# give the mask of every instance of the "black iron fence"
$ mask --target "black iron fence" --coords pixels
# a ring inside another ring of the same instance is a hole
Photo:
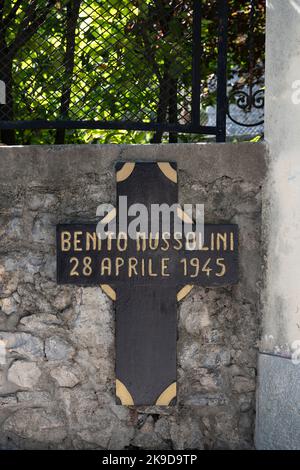
[[[0,0],[0,79],[7,92],[0,107],[0,125],[2,141],[9,144],[18,143],[31,143],[31,135],[42,129],[52,130],[49,139],[59,143],[68,141],[68,130],[91,129],[115,129],[153,131],[152,142],[161,142],[163,133],[168,132],[170,142],[176,142],[178,133],[212,135],[220,142],[226,139],[226,115],[229,109],[227,95],[228,19],[232,22],[232,13],[249,15],[254,1],[215,0],[10,0]],[[209,123],[204,110],[209,106],[215,111],[214,124]],[[251,77],[254,77],[255,45],[245,42],[253,51]],[[230,52],[231,66],[237,57]],[[232,93],[230,99],[232,104],[236,95]]]

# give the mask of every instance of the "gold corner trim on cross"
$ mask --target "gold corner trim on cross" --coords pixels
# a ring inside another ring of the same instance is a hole
[[[116,395],[120,400],[122,405],[127,406],[133,406],[134,404],[133,398],[132,397],[130,393],[126,387],[120,380],[116,379]]]
[[[177,386],[176,382],[174,382],[163,391],[156,401],[155,405],[160,406],[166,406],[170,404],[172,400],[176,397],[177,393]]]
[[[101,223],[101,224],[105,225],[112,221],[116,216],[117,212],[116,213],[116,208],[114,208],[100,221]]]
[[[116,176],[116,181],[119,182],[125,181],[131,174],[133,171],[135,167],[135,163],[131,162],[126,162],[122,167],[121,169],[117,171]]]
[[[193,224],[193,221],[191,217],[179,207],[177,207],[177,215],[180,219],[186,223]]]
[[[190,293],[194,286],[195,285],[186,285],[178,291],[177,296],[177,300],[178,302],[182,300]]]
[[[116,301],[116,296],[117,298],[116,292],[110,285],[106,284],[100,284],[100,286],[102,290],[111,300]]]
[[[160,169],[165,176],[170,180],[175,183],[177,183],[177,172],[176,170],[172,168],[171,164],[167,162],[157,162],[157,164]]]

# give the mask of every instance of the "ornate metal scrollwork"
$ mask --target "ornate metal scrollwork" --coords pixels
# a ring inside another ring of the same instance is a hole
[[[254,54],[255,48],[255,39],[256,17],[258,10],[256,0],[249,0],[248,7],[250,7],[249,18],[249,28],[245,45],[248,51],[248,66],[234,71],[233,79],[237,79],[228,96],[227,107],[227,114],[231,121],[237,125],[249,128],[264,125],[264,88],[261,87],[264,80],[263,61],[257,61]],[[233,111],[236,108],[239,112],[233,116]],[[251,119],[256,120],[256,122],[251,122]]]
[[[233,117],[230,107],[236,105],[238,109],[242,110],[246,114],[248,115],[256,109],[258,110],[264,108],[264,89],[260,88],[254,91],[253,92],[253,86],[247,91],[244,89],[234,90],[229,94],[228,99],[227,114],[231,121],[240,126],[249,127],[259,126],[264,124],[264,119],[252,123],[246,122],[242,122],[235,117]]]

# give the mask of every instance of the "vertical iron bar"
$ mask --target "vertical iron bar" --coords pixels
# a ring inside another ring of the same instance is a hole
[[[247,45],[249,53],[248,79],[249,92],[250,102],[250,107],[252,107],[253,96],[254,74],[254,66],[255,68],[254,59],[254,40],[255,18],[255,2],[256,1],[252,0],[250,2],[250,19],[248,35],[247,41]]]
[[[195,127],[200,125],[200,102],[201,80],[201,54],[202,50],[201,39],[201,8],[202,0],[193,0],[193,35],[192,58],[192,111],[191,113],[192,123]]]
[[[227,103],[227,43],[228,39],[227,35],[228,25],[228,4],[227,0],[218,0],[219,31],[218,46],[218,55],[217,78],[217,110],[216,125],[217,129],[216,142],[226,142],[226,125]]]

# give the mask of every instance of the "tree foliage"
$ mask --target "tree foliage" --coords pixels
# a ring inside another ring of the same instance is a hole
[[[190,123],[192,66],[192,0],[0,0],[0,77],[7,85],[7,104],[0,106],[0,119],[8,121],[17,120],[58,120],[149,121]],[[230,10],[228,66],[229,76],[239,76],[237,86],[250,80],[263,81],[264,21],[264,0],[256,0],[254,19],[250,1],[228,0]],[[162,135],[135,131],[75,130],[26,130],[14,131],[2,130],[2,140],[7,143],[21,143],[134,142],[161,141]],[[207,106],[214,104],[216,99],[215,82],[217,63],[217,0],[202,0],[201,118],[205,124]],[[250,25],[253,31],[249,34]]]

